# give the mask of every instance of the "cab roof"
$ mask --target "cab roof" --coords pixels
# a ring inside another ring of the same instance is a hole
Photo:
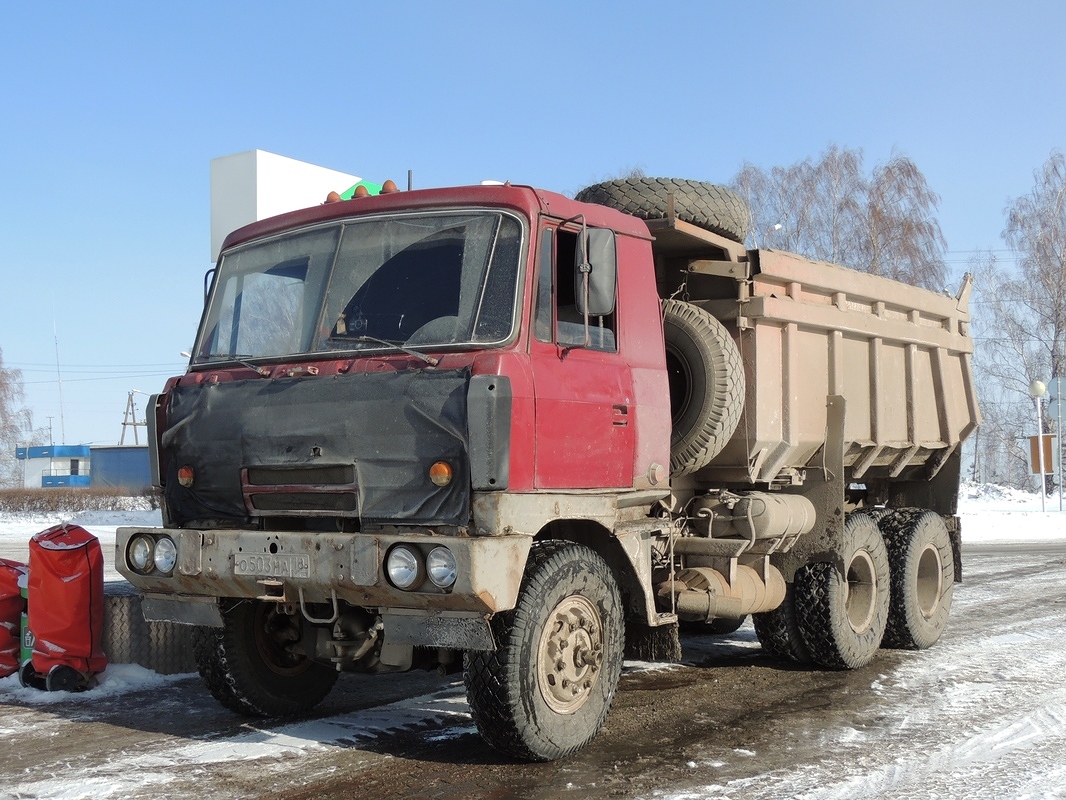
[[[647,239],[652,238],[643,221],[607,207],[577,202],[560,194],[527,186],[497,185],[475,185],[396,192],[326,203],[266,218],[237,229],[226,237],[221,251],[249,241],[322,222],[390,212],[471,207],[501,208],[517,212],[532,221],[541,215],[562,219],[569,219],[584,214],[587,224],[596,227],[608,227],[621,234]]]

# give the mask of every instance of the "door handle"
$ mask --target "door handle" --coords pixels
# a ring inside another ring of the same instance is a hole
[[[629,421],[628,412],[628,406],[620,404],[616,404],[612,406],[612,424],[616,426],[627,426]]]

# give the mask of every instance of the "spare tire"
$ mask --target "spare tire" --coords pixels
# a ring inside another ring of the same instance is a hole
[[[735,342],[722,324],[706,311],[690,303],[670,299],[663,301],[664,335],[671,404],[672,429],[671,442],[671,474],[676,477],[694,472],[706,465],[723,449],[737,427],[744,406],[745,380],[743,364]]]
[[[645,220],[662,219],[668,217],[668,195],[673,192],[676,218],[719,234],[735,242],[744,243],[749,225],[749,211],[743,200],[735,193],[724,187],[706,182],[669,178],[638,178],[616,180],[593,185],[578,192],[575,199],[579,201],[604,205]]]

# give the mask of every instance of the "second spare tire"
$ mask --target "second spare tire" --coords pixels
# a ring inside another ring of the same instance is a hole
[[[708,312],[688,302],[669,299],[663,302],[663,322],[672,419],[671,452],[671,473],[674,477],[695,472],[708,464],[726,445],[737,427],[744,406],[745,380],[743,364],[735,342],[724,326]]]
[[[720,235],[735,242],[743,243],[749,227],[749,214],[746,204],[736,193],[720,185],[699,181],[671,178],[629,178],[596,184],[579,191],[575,197],[578,201],[604,205],[645,220],[663,219],[668,216],[669,195],[673,193],[675,214],[677,218]]]

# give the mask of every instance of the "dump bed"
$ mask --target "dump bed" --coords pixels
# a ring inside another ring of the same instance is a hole
[[[809,466],[826,437],[826,396],[836,395],[845,397],[845,465],[851,467],[851,479],[908,477],[915,467],[926,466],[932,475],[980,421],[971,366],[972,340],[968,334],[969,278],[955,298],[872,275],[778,251],[766,250],[748,252],[749,282],[739,283],[739,313],[730,323],[746,367],[747,391],[743,416],[731,441],[706,469],[757,482],[771,482],[790,470]]]

